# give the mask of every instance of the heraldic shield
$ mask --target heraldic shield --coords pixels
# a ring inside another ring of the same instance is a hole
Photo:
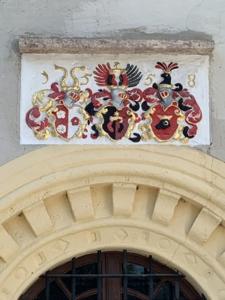
[[[173,63],[167,64],[159,62],[155,65],[157,69],[161,69],[163,72],[160,76],[164,79],[158,84],[154,83],[152,87],[146,89],[143,93],[144,100],[142,104],[142,109],[145,111],[143,119],[148,120],[142,127],[143,134],[149,138],[153,138],[158,141],[167,141],[171,139],[185,141],[194,137],[197,132],[197,124],[202,120],[202,112],[193,95],[186,89],[184,89],[181,83],[171,84],[171,71],[178,68],[178,63]]]
[[[176,136],[174,135],[179,135],[179,128],[180,130],[179,122],[184,119],[184,115],[178,107],[176,102],[172,102],[168,107],[165,107],[161,104],[160,103],[153,106],[145,115],[146,118],[150,120],[150,129],[152,134],[154,138],[160,141],[166,141]]]
[[[69,72],[63,67],[55,65],[55,69],[64,72],[59,82],[53,82],[48,89],[41,90],[34,93],[32,100],[33,107],[26,112],[26,123],[32,130],[37,139],[59,138],[65,141],[69,141],[75,138],[91,140],[104,138],[100,141],[117,141],[125,139],[135,143],[153,140],[160,142],[174,141],[187,142],[196,136],[198,129],[198,124],[202,118],[202,112],[194,96],[180,83],[172,83],[171,73],[178,68],[178,63],[157,62],[155,68],[161,71],[162,82],[152,84],[144,89],[141,82],[143,75],[137,65],[129,64],[122,66],[118,61],[113,64],[108,63],[96,65],[93,74],[88,72],[86,66],[74,67]],[[93,90],[93,86],[98,86],[97,91]],[[68,81],[68,74],[72,80]],[[80,78],[77,73],[81,73]]]

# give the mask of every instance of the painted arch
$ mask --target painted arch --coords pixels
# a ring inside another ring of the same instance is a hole
[[[189,148],[160,146],[136,147],[93,147],[60,146],[43,148],[19,158],[1,167],[0,174],[0,300],[16,300],[42,273],[61,264],[74,256],[80,256],[101,249],[109,250],[114,249],[125,249],[145,255],[153,254],[155,258],[171,267],[175,267],[185,274],[189,282],[209,299],[218,300],[225,300],[225,231],[224,227],[225,211],[225,164],[203,153]]]

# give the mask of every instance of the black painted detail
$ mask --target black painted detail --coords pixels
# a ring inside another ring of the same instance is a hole
[[[102,129],[103,128],[105,132],[107,132],[110,137],[115,140],[117,140],[117,134],[123,131],[124,127],[124,125],[123,123],[119,123],[115,121],[111,122],[110,120],[114,115],[117,111],[116,107],[112,106],[107,106],[107,112],[103,114],[104,121],[102,125]],[[111,130],[109,130],[109,123],[111,123]]]
[[[94,132],[94,134],[96,138],[99,137],[99,133],[97,129],[96,125],[94,125],[91,127]]]
[[[183,128],[183,135],[188,138],[190,139],[194,137],[195,136],[191,136],[188,134],[189,128],[190,127],[186,126]]]
[[[158,84],[157,83],[153,83],[152,88],[153,86],[153,88],[158,90]]]
[[[128,87],[133,87],[137,85],[140,81],[142,77],[142,73],[140,72],[139,71],[138,67],[134,65],[127,64],[126,71],[126,72],[128,79]]]
[[[160,84],[166,84],[171,85],[171,77],[169,73],[163,73],[164,74],[161,74],[162,79],[163,77],[163,81],[160,82]]]
[[[134,111],[138,111],[140,107],[140,106],[138,102],[133,103],[135,104],[130,103],[129,108],[130,106],[130,110],[131,109]]]
[[[178,105],[181,110],[183,111],[187,111],[191,109],[191,107],[183,104],[183,100],[184,101],[181,97],[178,101]]]
[[[141,106],[143,111],[146,111],[150,109],[150,106],[149,106],[147,101],[144,101]]]
[[[167,119],[164,119],[160,120],[160,122],[156,125],[156,129],[165,129],[169,127],[170,127],[170,121]]]
[[[90,102],[85,108],[85,110],[89,115],[94,116],[96,112],[94,106],[92,102]]]
[[[123,78],[122,73],[119,77],[119,86],[122,86],[123,84]]]
[[[135,137],[130,137],[129,140],[131,140],[133,142],[138,142],[142,139],[141,138],[140,134],[136,133],[133,133],[133,136]]]
[[[173,90],[176,91],[178,92],[183,90],[183,85],[181,83],[177,83],[175,84],[176,88]]]
[[[113,77],[111,74],[109,74],[107,79],[107,83],[110,87],[112,85],[112,81]]]

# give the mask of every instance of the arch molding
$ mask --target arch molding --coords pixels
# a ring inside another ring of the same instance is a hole
[[[191,284],[209,299],[225,300],[225,233],[224,224],[225,192],[224,163],[217,160],[201,152],[189,148],[160,146],[136,147],[81,147],[70,146],[66,147],[46,147],[19,158],[1,167],[0,174],[0,300],[17,299],[42,273],[68,260],[72,257],[84,255],[100,249],[107,250],[120,250],[125,249],[145,255],[151,254],[158,260],[184,273]]]

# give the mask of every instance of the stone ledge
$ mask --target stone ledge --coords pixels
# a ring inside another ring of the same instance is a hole
[[[118,39],[97,39],[75,38],[51,38],[23,37],[19,39],[19,49],[20,53],[91,53],[109,53],[113,54],[124,53],[165,53],[169,54],[176,53],[191,54],[208,55],[214,50],[214,42],[209,40],[183,40],[177,39],[170,40],[162,39],[128,39],[124,40]]]

